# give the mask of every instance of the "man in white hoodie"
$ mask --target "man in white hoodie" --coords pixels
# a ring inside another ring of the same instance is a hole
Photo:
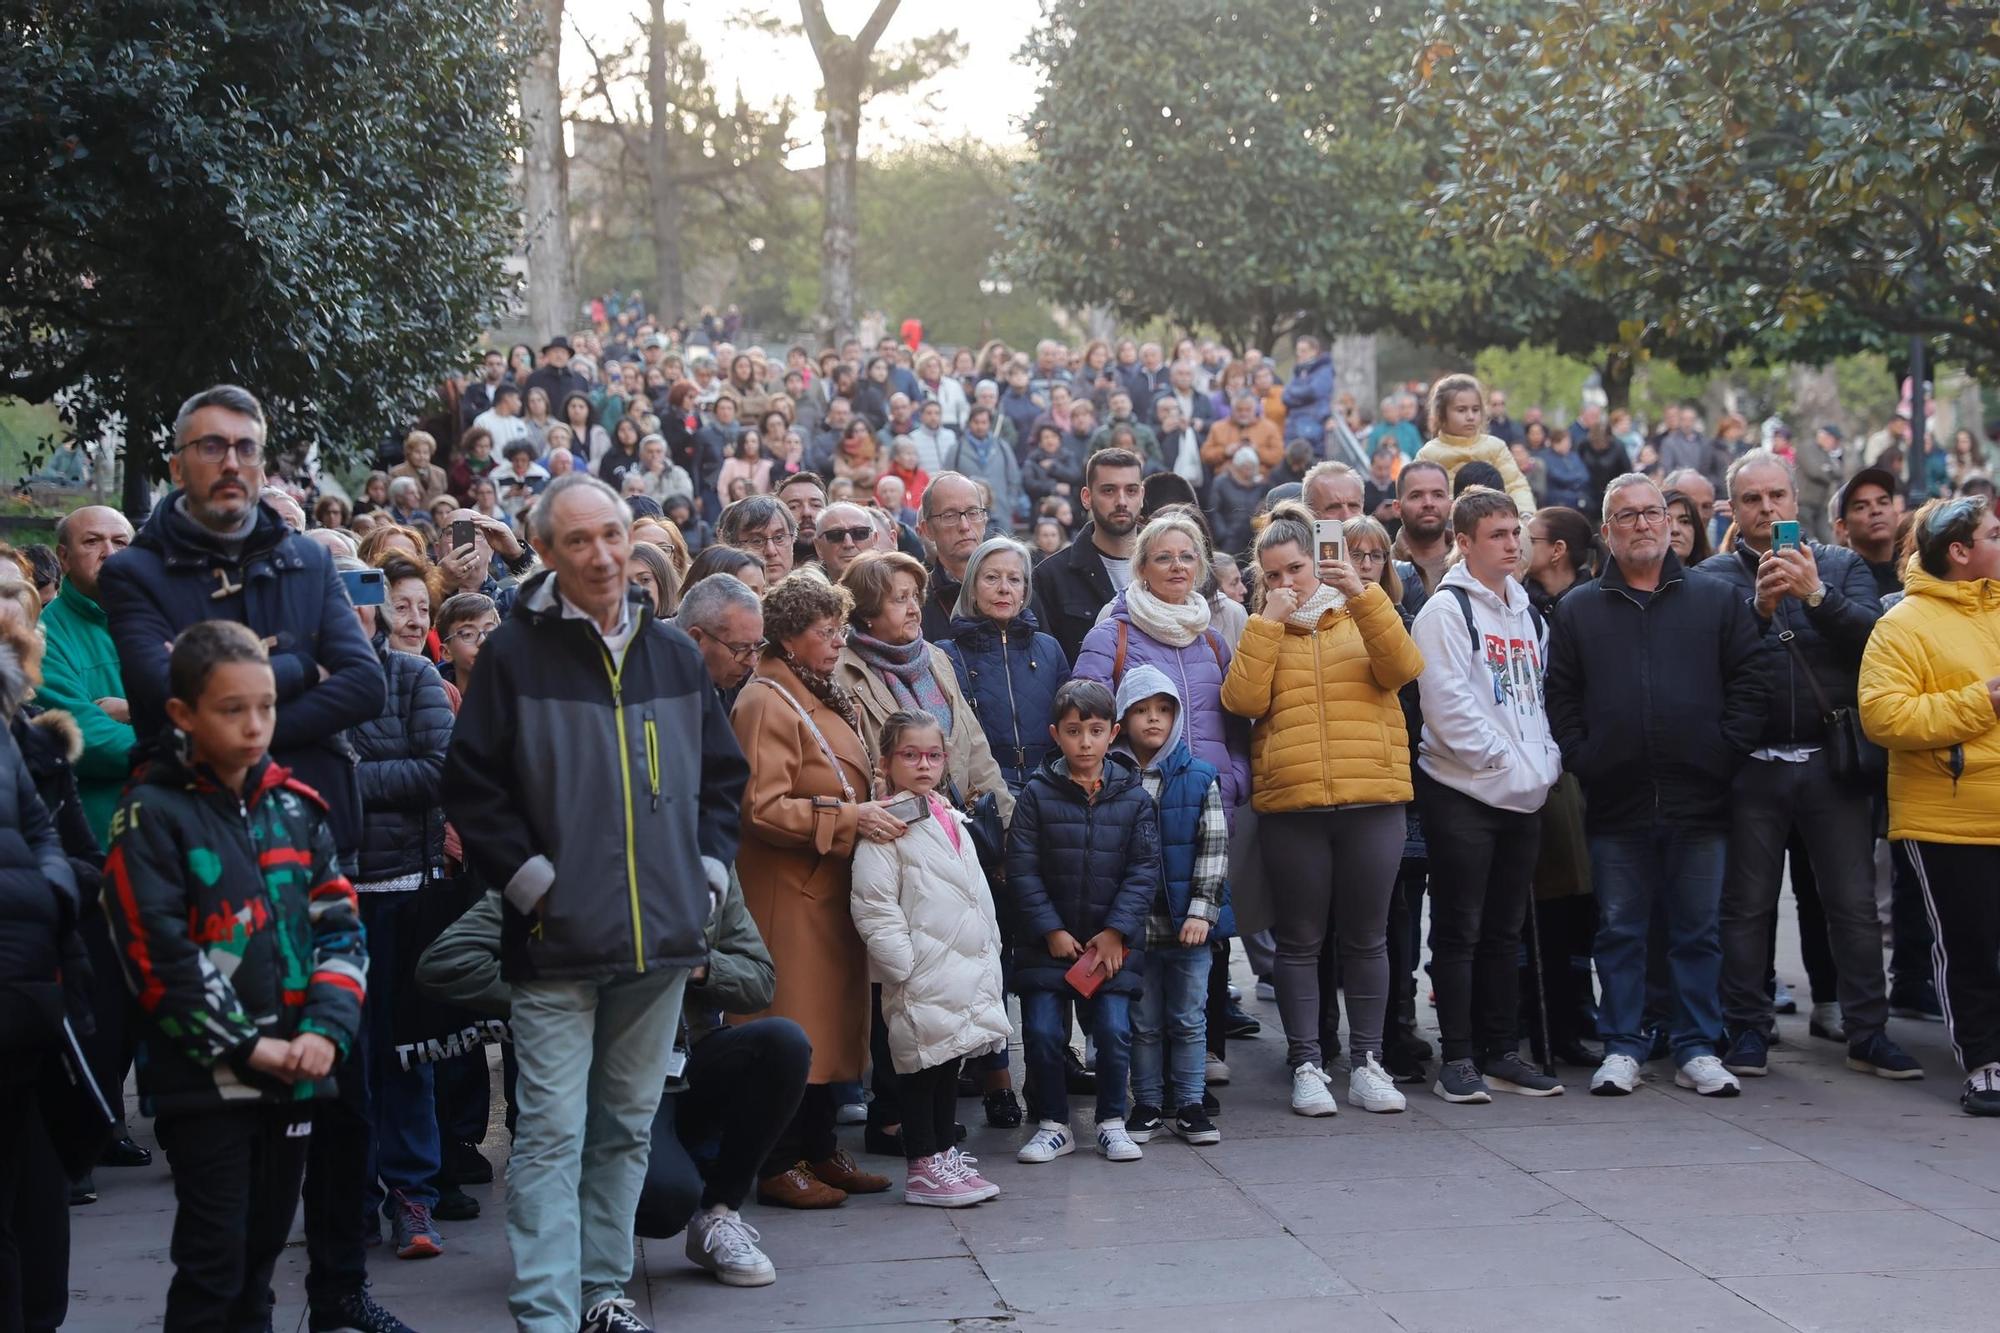
[[[1473,485],[1453,505],[1451,521],[1457,557],[1415,619],[1411,633],[1425,661],[1420,683],[1423,723],[1414,780],[1429,849],[1434,928],[1432,965],[1443,1058],[1433,1092],[1450,1103],[1488,1103],[1493,1088],[1531,1096],[1558,1095],[1564,1087],[1523,1059],[1518,1049],[1518,950],[1539,848],[1539,811],[1561,772],[1561,756],[1544,712],[1543,675],[1546,629],[1514,575],[1523,531],[1514,502],[1504,493]]]

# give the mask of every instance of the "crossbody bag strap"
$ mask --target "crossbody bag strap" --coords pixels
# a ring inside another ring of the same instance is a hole
[[[813,720],[808,712],[789,691],[776,681],[769,678],[752,676],[752,683],[761,683],[776,691],[791,707],[813,736],[840,783],[844,798],[851,803],[856,799],[852,788],[838,759],[821,730]]]
[[[1805,678],[1821,717],[1826,718],[1832,714],[1833,710],[1802,650],[1798,645],[1796,632],[1788,627],[1780,630],[1779,639],[1789,651]]]

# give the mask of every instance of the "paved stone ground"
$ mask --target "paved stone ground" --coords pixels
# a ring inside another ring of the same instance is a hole
[[[982,1169],[1004,1188],[999,1200],[958,1212],[904,1207],[893,1191],[820,1215],[749,1209],[781,1274],[775,1287],[725,1289],[687,1264],[680,1240],[645,1242],[635,1292],[643,1316],[660,1329],[1232,1329],[1439,1333],[1461,1330],[1731,1330],[1989,1330],[2000,1269],[2000,1124],[1964,1118],[1942,1025],[1894,1021],[1891,1031],[1926,1064],[1927,1081],[1897,1085],[1846,1071],[1843,1048],[1807,1038],[1805,1017],[1783,1019],[1771,1073],[1734,1100],[1709,1101],[1675,1089],[1667,1065],[1649,1067],[1647,1086],[1629,1099],[1592,1099],[1578,1070],[1563,1097],[1457,1108],[1413,1088],[1408,1114],[1376,1117],[1345,1106],[1335,1119],[1307,1120],[1289,1115],[1274,1006],[1249,1004],[1267,1023],[1262,1039],[1232,1044],[1221,1145],[1196,1150],[1163,1135],[1137,1164],[1108,1164],[1086,1149],[1046,1167],[1015,1164],[1016,1133],[984,1130],[975,1101],[962,1103]],[[99,1174],[102,1202],[75,1212],[71,1331],[105,1333],[158,1328],[173,1197],[162,1167]],[[486,1207],[478,1222],[447,1224],[447,1253],[429,1262],[373,1264],[377,1298],[423,1333],[505,1330],[504,1179],[474,1190]],[[296,1237],[277,1274],[281,1330],[302,1329],[304,1255]],[[1799,979],[1795,931],[1787,922],[1785,976]]]

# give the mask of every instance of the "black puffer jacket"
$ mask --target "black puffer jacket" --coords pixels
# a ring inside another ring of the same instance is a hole
[[[380,635],[374,644],[387,680],[387,703],[380,717],[350,729],[349,738],[358,759],[364,818],[357,884],[364,886],[428,871],[443,864],[444,818],[440,807],[443,775],[454,719],[443,683],[436,669],[423,657],[391,650]]]
[[[80,911],[76,882],[48,812],[37,794],[34,779],[10,731],[0,738],[0,1085],[33,1078],[41,1065],[40,1057],[59,1042],[64,1011],[63,959]],[[28,691],[14,652],[0,645],[0,706],[11,717]]]
[[[1765,646],[1765,671],[1771,683],[1771,695],[1759,742],[1774,745],[1818,745],[1825,741],[1826,727],[1812,690],[1815,682],[1831,708],[1856,707],[1860,661],[1881,609],[1872,572],[1859,555],[1844,548],[1809,543],[1826,595],[1815,609],[1790,595],[1780,600],[1770,621],[1757,620]],[[1753,612],[1758,555],[1740,542],[1736,551],[1718,554],[1699,565],[1698,571],[1728,581]],[[1812,684],[1782,636],[1791,633],[1813,676]]]

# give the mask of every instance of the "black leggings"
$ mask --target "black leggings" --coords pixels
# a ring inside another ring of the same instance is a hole
[[[898,1075],[903,1113],[902,1137],[906,1159],[916,1161],[953,1147],[956,1141],[955,1116],[957,1081],[962,1060],[954,1059],[942,1065],[925,1068],[915,1073]]]

